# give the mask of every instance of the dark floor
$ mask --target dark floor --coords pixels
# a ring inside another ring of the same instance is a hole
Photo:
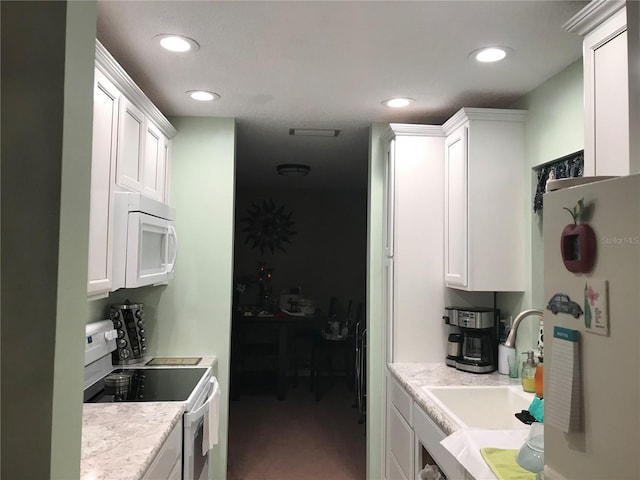
[[[366,426],[358,423],[359,417],[358,409],[352,407],[355,393],[348,391],[343,379],[337,379],[334,385],[323,388],[322,398],[318,402],[309,390],[308,378],[302,378],[296,388],[289,388],[285,400],[279,401],[270,389],[243,394],[239,400],[230,402],[228,469],[228,480],[363,480],[366,476]]]

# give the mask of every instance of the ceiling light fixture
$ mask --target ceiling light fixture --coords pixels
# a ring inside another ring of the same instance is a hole
[[[491,63],[499,61],[504,59],[510,53],[510,49],[506,47],[486,47],[481,49],[473,51],[469,56],[479,62],[484,63]]]
[[[213,92],[201,90],[194,90],[185,92],[187,94],[193,99],[199,101],[211,101],[216,100],[221,98],[220,95]]]
[[[322,129],[300,128],[289,128],[289,135],[296,136],[307,136],[330,137],[337,137],[341,130],[333,129]]]
[[[412,98],[406,97],[395,97],[383,101],[382,104],[388,107],[393,108],[401,108],[405,107],[416,101]]]
[[[281,164],[276,167],[278,175],[289,176],[304,176],[308,175],[310,171],[310,167],[306,165],[300,164]]]
[[[194,51],[199,49],[199,44],[194,40],[184,36],[169,34],[162,34],[154,37],[158,41],[163,48],[172,52],[177,52],[179,53],[193,50]]]

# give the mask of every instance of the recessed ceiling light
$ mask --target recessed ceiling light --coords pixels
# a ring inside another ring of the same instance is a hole
[[[164,49],[174,52],[185,52],[199,49],[199,44],[194,40],[190,38],[184,36],[169,34],[164,34],[153,37],[158,40],[160,44]]]
[[[383,101],[382,104],[388,107],[393,108],[400,108],[405,107],[414,102],[415,100],[411,98],[407,97],[397,97],[389,99]]]
[[[194,90],[185,92],[193,99],[199,101],[210,101],[220,99],[220,95],[213,92],[201,90]]]
[[[479,62],[484,63],[490,63],[499,61],[504,59],[511,50],[506,47],[487,47],[472,52],[469,56]]]

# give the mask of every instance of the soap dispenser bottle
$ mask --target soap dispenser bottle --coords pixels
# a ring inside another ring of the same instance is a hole
[[[523,362],[521,373],[522,386],[524,391],[527,392],[534,393],[536,385],[535,378],[537,364],[536,363],[534,354],[533,350],[528,352],[524,352],[523,355],[527,354],[527,360]]]

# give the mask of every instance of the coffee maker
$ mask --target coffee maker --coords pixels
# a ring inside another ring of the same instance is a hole
[[[485,307],[446,307],[443,318],[446,324],[452,326],[452,332],[449,336],[446,360],[446,364],[459,370],[474,373],[489,373],[497,370],[498,346],[498,326],[499,310]]]

